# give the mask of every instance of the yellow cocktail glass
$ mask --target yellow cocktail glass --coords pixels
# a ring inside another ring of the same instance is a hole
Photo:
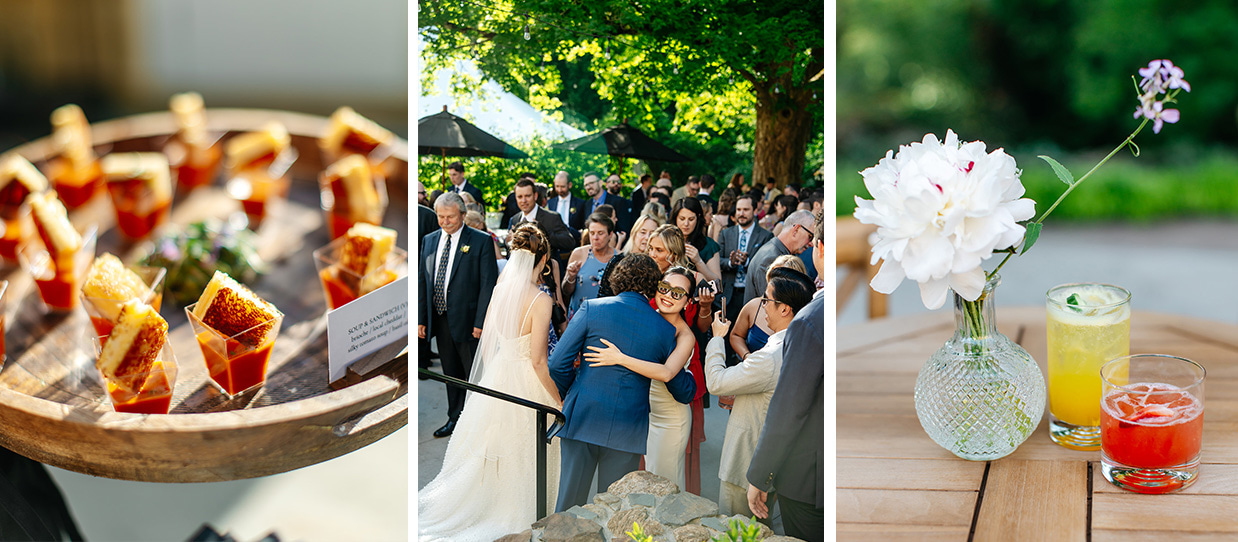
[[[1101,366],[1110,360],[1129,355],[1130,333],[1130,292],[1117,286],[1094,283],[1077,283],[1058,286],[1048,291],[1046,296],[1048,357],[1047,364],[1051,438],[1060,445],[1073,449],[1096,450],[1100,448],[1100,430]]]

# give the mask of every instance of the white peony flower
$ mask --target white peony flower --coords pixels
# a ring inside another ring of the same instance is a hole
[[[860,222],[878,225],[877,241],[873,247],[872,263],[885,262],[871,282],[872,289],[882,293],[891,294],[906,277],[919,283],[923,302],[930,310],[942,307],[951,288],[969,302],[977,299],[987,281],[981,263],[990,258],[994,251],[1012,246],[1023,238],[1025,228],[1017,223],[1034,217],[1035,201],[1023,197],[1024,189],[1015,160],[1001,149],[986,154],[985,142],[977,141],[960,144],[958,137],[951,129],[942,143],[934,134],[926,134],[921,142],[900,146],[897,154],[890,150],[876,165],[860,172],[873,201],[856,197],[857,208],[854,215]]]

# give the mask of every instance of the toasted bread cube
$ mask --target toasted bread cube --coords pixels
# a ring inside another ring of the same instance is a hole
[[[156,361],[167,339],[168,324],[153,308],[138,300],[130,300],[121,306],[118,320],[102,349],[96,366],[106,378],[114,384],[136,394],[140,390]]]
[[[267,335],[272,327],[272,320],[281,314],[275,307],[258,296],[224,272],[216,271],[207,285],[194,308],[193,314],[204,323],[226,337],[234,337],[243,344],[256,347],[264,343]]]

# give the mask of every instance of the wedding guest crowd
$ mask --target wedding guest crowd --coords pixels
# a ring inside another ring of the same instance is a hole
[[[548,258],[536,286],[549,297],[552,316],[546,338],[549,363],[571,429],[559,434],[564,444],[557,509],[583,504],[593,472],[611,481],[640,466],[673,481],[685,491],[701,494],[700,450],[706,438],[703,413],[715,395],[719,406],[730,409],[725,434],[707,436],[722,439],[718,495],[703,495],[719,501],[721,513],[769,518],[769,509],[778,502],[787,534],[814,541],[823,533],[821,404],[823,365],[823,191],[790,183],[750,183],[738,172],[722,187],[711,174],[691,175],[677,189],[669,173],[636,176],[626,194],[622,176],[558,171],[549,188],[524,173],[503,202],[501,224],[509,231],[533,223],[548,241]],[[448,190],[429,199],[418,185],[421,246],[418,332],[421,367],[429,365],[431,337],[445,373],[466,380],[499,267],[508,249],[502,232],[486,229],[483,194],[465,178],[463,165],[450,164]],[[623,388],[628,406],[607,405],[612,415],[639,419],[610,419],[582,402],[587,391],[631,377],[645,384]],[[463,391],[447,386],[448,420],[434,437],[451,436],[464,405]],[[615,441],[601,425],[622,423],[624,433],[640,443]],[[654,345],[630,341],[647,333],[667,342]],[[638,328],[624,328],[620,322],[642,322]],[[469,212],[466,198],[483,207]],[[601,314],[616,321],[595,321]]]

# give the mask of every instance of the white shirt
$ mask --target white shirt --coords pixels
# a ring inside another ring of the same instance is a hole
[[[571,197],[570,196],[556,198],[556,203],[555,207],[556,211],[562,218],[564,224],[568,224],[570,222],[571,202]]]
[[[523,221],[527,221],[530,222],[535,221],[537,210],[536,206],[527,214],[522,213],[521,216]]]
[[[463,224],[457,231],[449,236],[440,236],[440,242],[435,253],[433,281],[437,281],[438,273],[438,267],[442,257],[442,253],[446,245],[446,239],[450,238],[452,249],[451,253],[448,257],[447,268],[447,274],[444,279],[449,284],[451,277],[451,273],[454,263],[455,256],[459,251],[459,243],[464,227]],[[444,289],[445,300],[447,293],[445,284]],[[432,289],[431,297],[435,294]],[[436,282],[431,285],[437,286]]]

